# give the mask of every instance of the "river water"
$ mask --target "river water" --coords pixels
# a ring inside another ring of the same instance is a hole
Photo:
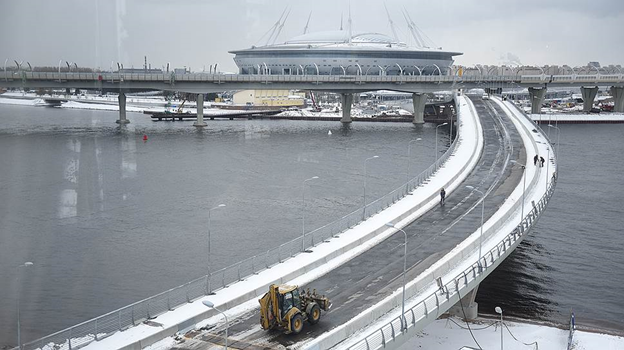
[[[306,231],[319,227],[351,212],[363,204],[365,158],[380,156],[368,161],[367,199],[377,198],[404,183],[407,177],[408,141],[419,138],[423,140],[412,143],[410,170],[413,176],[428,167],[435,157],[435,129],[433,125],[415,126],[403,123],[355,123],[349,128],[342,128],[339,122],[267,121],[208,121],[208,127],[198,130],[189,122],[152,122],[147,115],[129,114],[131,124],[121,130],[114,122],[118,115],[114,112],[75,110],[55,108],[0,105],[0,296],[0,345],[16,343],[16,309],[18,292],[21,296],[23,341],[32,340],[113,310],[204,275],[208,268],[218,269],[267,250],[302,234],[302,181],[317,175],[321,178],[305,183]],[[208,210],[221,204],[227,206],[211,211],[211,256],[208,260]],[[438,152],[443,153],[449,135],[440,127]],[[17,270],[16,265],[32,260],[34,266]]]
[[[621,295],[624,287],[624,205],[620,199],[624,189],[624,164],[622,156],[624,152],[624,125],[578,124],[560,124],[560,151],[557,187],[547,209],[531,233],[512,254],[481,284],[477,297],[479,312],[492,313],[495,306],[501,306],[507,315],[567,324],[571,312],[575,313],[577,325],[613,330],[624,333],[624,299]],[[557,131],[551,128],[551,140],[557,141]]]
[[[423,138],[412,144],[411,171],[413,176],[434,160],[435,132],[433,125],[416,126],[391,123],[355,123],[347,129],[334,122],[272,121],[209,121],[206,129],[197,130],[188,122],[152,122],[142,114],[128,114],[132,123],[121,129],[113,123],[118,115],[112,112],[0,105],[0,296],[0,345],[15,344],[17,295],[21,297],[23,340],[31,340],[121,307],[203,275],[208,268],[217,269],[266,250],[301,234],[302,181],[315,175],[321,178],[306,183],[306,231],[312,230],[344,215],[363,204],[364,159],[378,154],[380,158],[368,161],[367,198],[376,198],[404,183],[407,175],[407,145],[410,140]],[[530,237],[481,285],[478,297],[482,313],[500,304],[508,315],[565,323],[571,308],[576,312],[577,322],[622,330],[624,303],[618,296],[624,280],[624,263],[622,257],[624,210],[617,197],[623,190],[623,125],[562,125],[559,185],[547,210]],[[227,206],[211,211],[211,259],[207,253],[207,210],[223,203]],[[440,128],[440,154],[449,136]],[[17,270],[16,265],[32,260],[34,266]]]

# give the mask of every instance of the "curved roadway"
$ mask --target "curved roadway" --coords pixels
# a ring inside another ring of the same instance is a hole
[[[483,128],[484,136],[484,150],[475,168],[460,187],[448,195],[444,206],[437,206],[404,228],[408,236],[407,280],[412,280],[481,226],[481,194],[464,186],[472,186],[487,194],[485,205],[485,220],[495,213],[523,177],[521,167],[513,171],[507,160],[513,159],[525,163],[526,154],[520,137],[514,125],[496,103],[474,97],[473,101]],[[313,288],[329,297],[333,304],[331,311],[324,314],[316,326],[306,325],[299,335],[286,335],[277,330],[263,331],[259,324],[259,313],[257,309],[230,321],[228,348],[250,350],[295,348],[341,324],[345,323],[377,302],[391,294],[402,286],[404,234],[398,232],[382,242],[302,288]],[[224,329],[220,325],[200,334],[187,334],[188,339],[172,349],[215,349],[223,346]]]

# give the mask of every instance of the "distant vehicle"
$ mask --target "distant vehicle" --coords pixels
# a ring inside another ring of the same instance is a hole
[[[485,100],[489,100],[489,95],[486,93],[485,93],[482,95],[482,99]]]

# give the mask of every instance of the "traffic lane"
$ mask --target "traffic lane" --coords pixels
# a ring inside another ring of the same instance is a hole
[[[510,166],[501,172],[505,161],[523,148],[519,137],[512,137],[511,143],[513,147],[509,147],[504,140],[504,131],[517,136],[517,132],[510,121],[501,120],[495,110],[481,101],[474,102],[483,127],[485,140],[484,151],[476,167],[460,188],[448,196],[444,206],[438,206],[405,228],[408,238],[408,253],[407,260],[409,268],[406,275],[409,280],[413,279],[478,228],[481,223],[480,196],[462,186],[470,185],[482,190],[492,186],[491,196],[487,198],[485,216],[486,220],[494,213],[519,182],[522,175],[521,171],[512,171]],[[298,335],[291,334],[285,335],[278,330],[266,332],[259,328],[259,314],[257,310],[242,318],[234,325],[230,327],[230,333],[233,338],[240,338],[257,345],[277,348],[288,347],[315,337],[345,322],[401,287],[403,268],[403,249],[404,237],[402,233],[398,233],[311,283],[309,287],[327,295],[334,305],[329,314],[324,314],[319,323],[313,327],[308,326]],[[296,263],[296,258],[288,262]]]

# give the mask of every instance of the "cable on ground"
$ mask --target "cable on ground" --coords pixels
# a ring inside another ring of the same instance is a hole
[[[473,339],[480,350],[484,350],[483,349],[478,342],[475,337],[473,333],[469,323],[466,316],[462,301],[462,297],[459,291],[459,289],[457,289],[457,291],[459,298],[460,306],[462,310],[462,312],[464,316],[464,320]]]

